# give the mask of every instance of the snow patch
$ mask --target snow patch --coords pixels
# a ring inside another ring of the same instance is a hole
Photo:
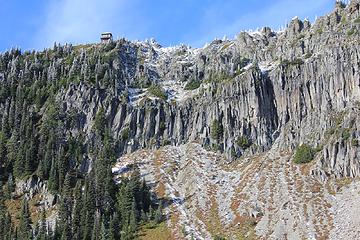
[[[194,96],[197,92],[196,90],[192,91],[190,91],[184,90],[186,83],[179,82],[179,81],[172,80],[168,80],[161,83],[162,86],[167,93],[168,95],[168,101],[176,101],[181,102]]]
[[[134,88],[128,88],[129,98],[130,104],[134,106],[138,105],[142,99],[146,96],[147,92],[147,90],[146,89]]]
[[[264,74],[274,69],[277,65],[275,62],[262,62],[258,64],[259,68],[263,74]]]

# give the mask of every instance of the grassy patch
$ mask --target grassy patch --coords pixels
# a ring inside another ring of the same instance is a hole
[[[211,74],[209,78],[204,82],[209,83],[213,83],[211,82],[220,83],[229,82],[234,79],[233,77],[228,74],[223,73],[221,74]]]
[[[184,89],[187,90],[194,90],[200,87],[201,83],[200,81],[196,80],[193,80],[189,81],[186,85]]]
[[[335,135],[336,129],[334,128],[329,128],[331,129],[327,129],[325,132],[326,139],[327,138],[328,138],[332,136],[334,133]]]
[[[297,164],[302,164],[311,162],[313,159],[315,154],[315,150],[313,148],[306,144],[302,144],[304,145],[300,145],[296,150],[296,152],[294,158],[294,162]]]
[[[345,140],[343,141],[347,141],[351,136],[351,134],[350,129],[346,128],[344,130],[343,128],[342,134],[342,138]]]
[[[165,100],[167,99],[167,95],[165,91],[161,86],[157,85],[153,85],[148,88],[149,93],[155,97],[157,97],[161,99]]]
[[[353,35],[357,32],[355,28],[352,28],[347,31],[347,36],[349,37]]]
[[[211,135],[213,139],[220,140],[222,138],[223,132],[223,126],[221,122],[217,120],[215,120],[212,122],[211,129]]]
[[[245,150],[246,149],[250,147],[251,145],[251,140],[250,140],[245,136],[241,136],[236,140],[236,144],[240,147]]]
[[[342,112],[338,112],[337,115],[336,115],[332,118],[334,118],[334,121],[337,127],[338,127],[343,123],[346,112],[344,111],[340,111]]]
[[[347,186],[351,184],[353,180],[354,179],[348,178],[350,177],[346,177],[344,178],[336,179],[336,188],[337,186],[338,190],[341,190],[342,188]]]
[[[233,43],[228,43],[224,45],[220,50],[221,51],[223,51],[230,47],[232,44]]]
[[[6,199],[5,204],[9,213],[11,217],[12,222],[16,227],[19,223],[19,219],[21,210],[22,199],[21,198],[17,198],[15,199],[7,200]]]
[[[291,60],[286,60],[286,59],[281,61],[280,65],[284,67],[295,66],[301,65],[305,63],[304,62],[303,60],[299,58],[296,58],[294,59],[290,61]]]
[[[22,197],[19,196],[15,198],[8,200],[5,201],[5,205],[11,217],[11,219],[16,227],[19,223],[21,210],[22,202]],[[41,209],[38,205],[38,203],[41,199],[40,195],[35,195],[28,203],[29,205],[30,215],[32,222],[32,223],[36,223],[40,220],[41,216]],[[47,213],[46,212],[47,216],[49,215],[48,211]]]
[[[122,132],[121,135],[121,139],[124,141],[128,140],[130,131],[129,128],[125,128]]]
[[[173,239],[171,232],[168,227],[166,223],[167,222],[163,222],[159,224],[149,223],[141,227],[140,233],[139,235],[139,239],[146,240],[168,240]]]
[[[321,28],[320,28],[316,30],[316,33],[320,35],[323,33],[323,29]]]
[[[313,54],[309,52],[307,53],[306,53],[305,57],[304,55],[305,59],[307,59],[311,58]]]

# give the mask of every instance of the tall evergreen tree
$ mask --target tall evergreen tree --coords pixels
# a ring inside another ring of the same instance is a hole
[[[102,221],[101,224],[100,232],[99,236],[99,240],[109,240],[108,230],[107,230],[105,226],[104,221]]]
[[[96,206],[96,201],[95,188],[94,184],[93,179],[90,174],[85,187],[86,194],[85,192],[85,201],[83,207],[82,213],[83,235],[83,239],[91,239],[93,227],[94,226]]]
[[[6,212],[5,199],[5,195],[3,189],[3,184],[1,180],[0,183],[0,215],[4,215]]]
[[[95,131],[101,138],[101,140],[104,136],[106,127],[106,121],[105,112],[104,108],[100,107],[95,117],[94,126]]]
[[[109,226],[109,230],[108,234],[109,240],[116,240],[120,238],[121,227],[120,224],[119,218],[117,213],[114,213],[112,217],[111,215]]]
[[[21,213],[20,216],[20,220],[18,230],[18,239],[21,240],[27,240],[32,238],[32,234],[31,221],[28,203],[28,202],[25,196],[22,203]]]
[[[38,231],[37,235],[36,240],[46,240],[50,239],[48,237],[47,225],[46,220],[46,214],[44,210],[42,210],[41,219],[39,223]]]
[[[5,176],[5,174],[7,166],[7,151],[6,146],[7,140],[5,134],[2,132],[0,132],[0,176]]]
[[[101,227],[100,222],[101,222],[100,218],[98,216],[96,217],[95,218],[94,224],[93,226],[91,240],[100,240],[100,236],[102,235],[100,235]]]
[[[73,237],[76,240],[80,240],[82,239],[81,222],[81,216],[83,204],[82,189],[81,182],[79,181],[76,186],[75,190],[74,191],[74,198],[73,217],[72,225]]]
[[[6,194],[9,199],[12,198],[12,192],[16,191],[15,190],[15,186],[13,178],[11,173],[10,173],[8,178],[6,190],[7,190],[7,194]]]
[[[52,159],[51,168],[49,178],[48,184],[49,188],[50,191],[55,192],[59,190],[59,176],[58,165],[55,161],[55,159]]]

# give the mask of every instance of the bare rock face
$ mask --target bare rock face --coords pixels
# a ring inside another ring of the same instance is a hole
[[[50,208],[54,207],[57,201],[57,196],[51,193],[50,192],[45,181],[43,181],[35,175],[34,175],[29,178],[25,180],[18,181],[16,184],[15,193],[17,196],[21,196],[25,193],[26,196],[31,199],[35,197],[36,196],[38,196],[39,201],[37,201],[37,206],[41,206],[46,210]]]
[[[112,170],[117,178],[125,173],[119,170],[136,163],[140,168],[141,173],[152,186],[158,197],[165,200],[166,211],[168,218],[167,223],[172,232],[175,239],[210,239],[217,235],[232,239],[355,239],[359,237],[357,214],[360,210],[356,203],[359,199],[359,181],[339,180],[330,180],[325,183],[319,181],[307,172],[308,166],[301,166],[294,164],[291,160],[292,156],[290,152],[278,152],[278,142],[275,142],[273,148],[265,153],[249,157],[245,157],[238,161],[228,164],[221,154],[205,150],[198,143],[190,143],[178,146],[166,146],[156,150],[141,150],[122,156]]]
[[[118,75],[114,89],[100,90],[83,83],[71,86],[59,96],[59,100],[66,110],[78,113],[77,125],[70,131],[76,132],[80,130],[90,133],[95,115],[100,106],[106,108],[107,118],[115,137],[120,142],[118,151],[122,154],[145,148],[156,148],[166,144],[178,145],[193,141],[197,141],[205,147],[224,153],[228,160],[269,150],[277,139],[279,143],[279,150],[294,150],[299,144],[306,143],[319,150],[317,157],[319,164],[313,169],[313,173],[324,179],[331,175],[338,177],[350,176],[355,177],[359,175],[360,165],[358,159],[359,117],[360,82],[359,69],[360,58],[359,43],[359,4],[356,0],[347,5],[337,5],[334,12],[317,20],[314,24],[294,18],[283,32],[274,32],[267,28],[255,33],[241,32],[236,40],[217,40],[200,49],[195,49],[185,46],[170,48],[163,48],[153,40],[145,42],[129,42],[121,39],[115,47],[117,57],[111,62]],[[158,84],[166,93],[168,99],[162,99],[151,94],[147,87],[152,84]],[[213,123],[216,121],[221,131],[214,135]],[[196,83],[199,87],[189,88],[185,85]],[[346,137],[341,136],[345,130]]]
[[[201,48],[195,49],[185,45],[164,48],[154,40],[142,42],[131,42],[124,39],[109,44],[55,47],[40,53],[24,54],[25,64],[19,64],[20,50],[13,50],[3,55],[2,68],[5,72],[0,72],[1,95],[21,90],[21,85],[10,90],[5,87],[20,78],[26,84],[32,74],[35,87],[46,81],[56,96],[52,101],[59,111],[60,141],[67,141],[72,137],[80,139],[85,149],[82,159],[70,159],[70,165],[82,173],[90,171],[93,166],[92,148],[100,142],[94,130],[96,114],[104,109],[106,125],[112,132],[120,165],[126,161],[143,163],[141,171],[157,188],[158,194],[171,199],[166,209],[173,218],[169,220],[183,224],[187,238],[211,239],[215,230],[225,226],[226,235],[250,239],[255,236],[264,239],[337,239],[346,230],[345,236],[356,239],[359,235],[350,231],[356,223],[346,218],[346,227],[340,223],[345,214],[351,212],[344,202],[351,200],[351,191],[357,191],[357,183],[337,194],[338,181],[360,177],[360,0],[353,0],[347,5],[337,1],[334,11],[312,23],[295,17],[283,31],[274,31],[267,27],[257,32],[242,32],[233,40],[215,40]],[[16,184],[18,193],[26,193],[31,197],[42,195],[40,205],[50,208],[56,203],[56,196],[49,194],[45,183],[35,176]],[[22,103],[5,97],[0,102],[0,114],[3,130],[8,122],[18,123],[15,118],[24,110]],[[294,150],[301,144],[307,144],[316,152],[313,162],[300,166],[293,163]],[[39,108],[34,117],[46,121],[47,106],[39,99],[32,100],[26,111],[32,112],[32,108]],[[176,231],[176,237],[181,239],[182,225],[169,223]],[[27,93],[31,99],[34,88]]]

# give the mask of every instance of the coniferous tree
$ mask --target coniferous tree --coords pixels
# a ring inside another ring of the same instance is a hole
[[[100,107],[100,108],[97,113],[95,117],[94,123],[94,127],[95,131],[101,138],[101,140],[104,136],[106,125],[106,120],[104,108]]]
[[[151,204],[151,201],[150,192],[145,180],[146,179],[143,179],[140,190],[141,196],[141,202],[142,206],[141,206],[144,211],[147,212],[149,211],[149,208]]]
[[[18,146],[18,151],[17,151],[14,163],[14,176],[17,178],[22,178],[25,174],[25,159],[26,155],[25,152],[26,150],[25,141],[24,139],[20,139],[19,148]]]
[[[92,232],[91,240],[100,240],[100,235],[101,237],[100,233],[101,229],[100,222],[101,221],[99,217],[97,216],[95,219],[93,227]]]
[[[68,170],[68,160],[65,151],[64,147],[61,147],[59,152],[57,160],[58,164],[58,173],[59,189],[60,191],[63,187],[63,186],[65,179],[66,174]]]
[[[76,186],[75,190],[74,191],[74,198],[73,217],[72,225],[73,237],[75,240],[79,240],[82,239],[81,234],[82,233],[81,228],[81,211],[83,206],[83,202],[81,186],[81,182],[79,181]]]
[[[20,167],[21,169],[21,166],[17,166],[23,163],[21,162],[16,161],[18,160],[17,158],[19,147],[19,140],[18,131],[15,129],[14,129],[10,138],[7,143],[7,160],[14,165],[14,176],[17,177],[21,175],[22,173]]]
[[[7,151],[6,146],[7,140],[5,134],[2,132],[0,132],[0,176],[5,176],[5,174],[7,166]]]
[[[47,240],[48,238],[47,226],[46,219],[46,214],[44,210],[42,210],[41,219],[39,224],[38,231],[37,235],[36,240]]]
[[[55,159],[52,159],[51,168],[49,178],[48,184],[49,188],[50,191],[55,192],[59,190],[59,180],[58,165],[55,161]]]
[[[42,53],[30,52],[23,54],[16,49],[0,55],[0,71],[3,76],[0,91],[0,101],[4,111],[0,115],[1,126],[0,137],[0,181],[6,184],[0,196],[12,197],[15,179],[36,174],[42,180],[47,180],[49,190],[57,195],[58,217],[54,232],[46,226],[46,213],[42,212],[42,218],[32,230],[28,204],[24,202],[19,223],[15,229],[11,228],[11,219],[4,204],[0,204],[0,240],[29,239],[33,236],[35,240],[88,239],[131,239],[136,236],[137,227],[140,220],[146,221],[151,208],[150,193],[145,181],[141,181],[138,168],[130,178],[124,177],[117,187],[111,169],[116,159],[114,140],[108,127],[105,110],[109,108],[106,101],[104,108],[100,107],[96,113],[94,128],[95,137],[90,141],[82,140],[81,124],[78,120],[79,114],[68,106],[66,110],[57,102],[59,90],[68,87],[69,83],[77,85],[80,80],[97,87],[107,86],[112,94],[119,94],[115,86],[118,76],[112,65],[112,55],[104,57],[104,53],[112,50],[115,45],[97,49],[91,54],[85,49],[76,55],[71,46],[65,47],[55,44],[53,50],[46,50]],[[84,162],[90,154],[93,160],[90,174],[83,170]],[[92,82],[96,77],[101,84]]]
[[[9,240],[13,239],[12,236],[12,229],[11,218],[8,212],[4,212],[0,213],[0,236],[5,240]]]
[[[108,232],[106,228],[105,227],[104,221],[102,221],[101,224],[100,232],[99,236],[99,240],[108,240],[109,238]]]
[[[62,234],[58,221],[55,222],[54,232],[52,238],[54,240],[60,240],[62,235]]]
[[[5,195],[3,189],[3,184],[1,180],[0,183],[0,215],[4,215],[6,212],[5,199]]]
[[[28,203],[28,202],[25,196],[22,203],[21,213],[20,216],[20,220],[18,230],[18,239],[21,240],[27,240],[32,238],[31,220],[30,215]]]
[[[9,120],[8,115],[4,115],[2,119],[2,125],[1,130],[4,135],[4,136],[7,140],[10,136],[11,130],[9,124]]]
[[[162,201],[160,201],[159,205],[155,213],[154,219],[156,223],[161,223],[163,219],[162,208]]]
[[[91,239],[95,218],[94,218],[96,207],[96,202],[95,189],[93,179],[90,175],[87,185],[85,187],[86,194],[85,195],[85,200],[82,212],[82,217],[83,217],[82,221],[83,227],[83,239]]]
[[[62,231],[61,240],[72,240],[71,225],[67,224],[64,224],[62,228]]]
[[[35,166],[36,163],[34,162],[36,161],[35,158],[36,155],[34,141],[33,139],[30,139],[30,141],[27,145],[27,148],[25,152],[25,173],[26,175],[30,175],[33,173]]]
[[[6,194],[9,199],[13,198],[12,197],[12,192],[16,191],[15,190],[15,186],[13,178],[11,173],[10,173],[8,178],[6,190],[7,190],[7,194]]]
[[[40,178],[44,179],[48,179],[51,170],[53,157],[54,155],[54,150],[55,140],[54,135],[50,135],[50,136],[46,143],[46,147],[43,151],[43,156],[40,157],[40,160],[38,168],[38,174]]]
[[[129,230],[133,235],[136,232],[137,228],[137,214],[138,216],[137,212],[135,199],[133,199],[131,210],[129,218],[129,223],[128,228],[129,226]]]
[[[108,237],[109,235],[109,240],[116,240],[120,238],[120,234],[121,228],[119,218],[117,213],[114,213],[112,217],[111,215],[109,226],[109,230]]]

